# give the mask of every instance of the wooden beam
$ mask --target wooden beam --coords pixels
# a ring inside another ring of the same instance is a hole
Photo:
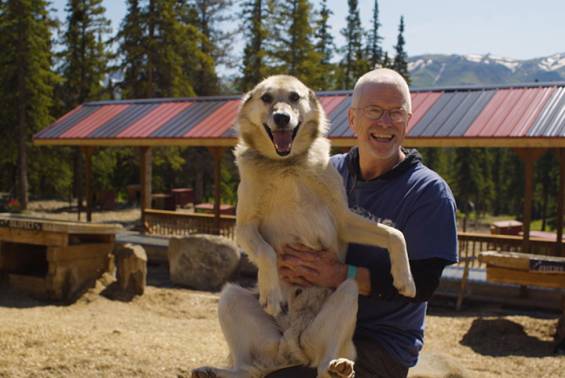
[[[146,233],[145,214],[145,210],[151,207],[152,185],[151,186],[152,178],[152,152],[151,147],[144,146],[140,148],[140,180],[141,188],[140,199],[141,217],[142,233]]]
[[[86,199],[87,203],[86,214],[86,218],[87,222],[91,222],[92,220],[93,196],[92,185],[92,156],[94,152],[94,147],[86,147],[82,146],[81,150],[84,156],[85,162],[86,184]]]
[[[558,198],[557,223],[556,252],[557,256],[565,256],[565,252],[562,241],[563,239],[563,216],[564,208],[565,186],[565,148],[558,149],[558,156],[560,167],[560,176]]]
[[[565,137],[559,137],[444,137],[412,137],[408,136],[403,144],[406,147],[488,147],[511,148],[565,148]],[[91,139],[71,139],[67,138],[55,139],[34,139],[33,144],[41,146],[51,145],[72,146],[96,146],[119,147],[136,146],[134,147],[151,146],[194,146],[217,147],[234,147],[238,141],[236,137],[222,137],[220,138],[133,138],[124,139],[122,138],[108,139],[97,138]],[[329,139],[333,147],[351,147],[356,145],[356,139],[352,137],[334,137]]]
[[[545,153],[546,149],[542,148],[537,149],[531,148],[514,149],[514,150],[522,161],[524,165],[525,181],[523,217],[523,233],[522,252],[527,253],[529,252],[530,244],[529,240],[530,238],[530,233],[533,199],[533,194],[534,166],[536,161]]]
[[[215,231],[216,235],[220,233],[220,216],[221,194],[221,165],[224,149],[223,147],[208,147],[209,150],[214,159],[214,201]]]

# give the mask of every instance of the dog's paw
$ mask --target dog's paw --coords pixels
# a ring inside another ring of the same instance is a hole
[[[271,290],[264,294],[260,296],[259,300],[261,305],[268,314],[274,317],[278,315],[282,312],[287,311],[288,305],[284,302],[282,293],[280,289],[276,288]]]
[[[412,277],[409,273],[407,276],[400,279],[396,277],[393,280],[393,284],[400,294],[406,297],[412,297],[412,298],[416,296],[416,287]]]
[[[215,371],[215,369],[210,367],[199,367],[201,368],[193,369],[191,373],[191,378],[219,378]]]
[[[354,367],[354,362],[348,359],[344,358],[339,358],[331,361],[328,368],[327,372],[329,377],[336,378],[352,378],[355,376]]]

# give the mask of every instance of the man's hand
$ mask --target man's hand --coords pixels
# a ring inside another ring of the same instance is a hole
[[[278,251],[278,262],[279,274],[281,278],[291,284],[304,287],[315,286],[330,288],[337,288],[347,277],[347,265],[340,262],[335,254],[327,250],[314,250],[300,244],[284,245],[282,251]]]

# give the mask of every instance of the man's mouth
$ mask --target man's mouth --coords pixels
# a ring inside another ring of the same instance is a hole
[[[287,156],[291,151],[293,141],[298,131],[300,124],[297,125],[294,129],[290,129],[272,130],[264,123],[263,125],[266,131],[272,141],[276,151],[279,156]]]
[[[393,134],[379,133],[374,132],[369,134],[371,138],[372,139],[378,142],[382,143],[386,143],[390,142],[394,139],[394,135]]]

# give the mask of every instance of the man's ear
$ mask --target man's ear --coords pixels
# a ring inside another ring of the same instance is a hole
[[[354,110],[350,107],[348,110],[348,123],[349,127],[352,131],[354,135],[358,135],[356,133],[356,115]]]

